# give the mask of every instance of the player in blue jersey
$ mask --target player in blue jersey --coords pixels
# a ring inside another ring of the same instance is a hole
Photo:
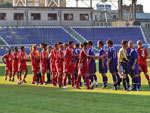
[[[96,66],[95,59],[93,58],[89,58],[88,61],[89,67],[89,71],[91,83],[91,87],[94,87],[94,81],[95,79],[96,87],[98,87],[97,77],[95,73],[96,73]],[[93,42],[92,41],[88,41],[88,54],[91,56],[95,56],[95,53],[92,47],[93,46]]]
[[[131,49],[129,54],[128,57],[129,61],[128,66],[128,72],[132,78],[133,84],[132,90],[140,91],[140,83],[139,74],[138,59],[138,54],[135,48],[134,49],[134,45],[133,41],[129,41],[128,45],[130,49]]]
[[[105,50],[103,41],[99,40],[101,41],[98,41],[98,47],[100,48],[99,55],[100,57],[101,55],[101,59],[99,59],[99,74],[100,72],[103,78],[103,85],[102,89],[108,88],[107,87],[107,83],[108,79],[106,74],[107,72],[107,56],[106,58],[107,54],[106,56],[106,50]]]
[[[120,80],[120,76],[119,76],[117,67],[118,61],[117,52],[115,48],[113,46],[113,41],[109,40],[108,41],[107,39],[106,44],[108,48],[107,54],[108,58],[108,65],[107,65],[109,68],[110,73],[112,74],[114,84],[118,81],[116,80]],[[120,88],[120,83],[119,86]]]

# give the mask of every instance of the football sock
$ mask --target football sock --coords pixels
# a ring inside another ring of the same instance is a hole
[[[116,74],[118,82],[119,81],[120,81],[121,78],[120,78],[119,74]],[[118,85],[120,86],[120,82]]]
[[[149,77],[149,75],[147,73],[145,76],[148,81],[150,80]]]
[[[133,77],[132,82],[132,89],[136,89],[135,77],[134,79]]]
[[[92,76],[94,77],[95,82],[97,82],[97,76],[96,75]]]
[[[126,83],[126,78],[123,78],[123,86],[125,90],[127,90]]]
[[[138,76],[140,81],[140,86],[141,84],[141,76],[140,75]]]
[[[126,77],[126,82],[128,87],[130,87],[130,82],[128,74]]]
[[[116,74],[112,75],[113,79],[113,82],[115,85],[116,81],[116,75],[114,75]]]
[[[140,89],[140,82],[139,77],[135,77],[135,80],[136,88]]]
[[[85,76],[86,86],[87,84],[87,89],[90,88],[89,83],[89,76]]]
[[[105,88],[107,85],[107,80],[108,82],[107,76],[103,76],[103,83]]]
[[[74,87],[74,83],[75,81],[74,76],[73,74],[71,80],[72,78],[72,87]]]
[[[47,82],[50,82],[50,73],[47,73]]]
[[[94,83],[93,82],[93,75],[90,75],[90,84]]]

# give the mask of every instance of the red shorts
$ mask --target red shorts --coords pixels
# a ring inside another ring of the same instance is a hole
[[[57,71],[55,63],[50,63],[50,69],[52,73],[57,73]]]
[[[20,65],[18,70],[21,72],[24,71],[28,71],[27,65],[25,63],[24,65]]]
[[[39,69],[38,65],[34,66],[31,66],[32,70],[32,72],[38,72],[39,70]]]
[[[147,63],[146,62],[142,62],[140,63],[139,64],[139,72],[142,72],[147,73],[148,71],[147,67]]]
[[[11,71],[12,73],[12,66],[10,65],[5,67],[5,71]]]
[[[12,71],[15,72],[19,72],[18,68],[18,64],[13,64]]]
[[[64,64],[60,63],[56,65],[57,73],[63,73],[63,65]]]
[[[68,64],[70,63],[65,63],[67,64],[64,64],[63,72],[68,74],[73,73],[74,73],[75,69],[74,68],[74,64],[72,63]]]
[[[88,65],[84,65],[79,63],[78,66],[78,74],[83,76],[85,74],[89,73],[89,66]]]

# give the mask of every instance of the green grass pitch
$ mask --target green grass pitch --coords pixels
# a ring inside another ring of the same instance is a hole
[[[72,89],[70,85],[67,89],[57,88],[59,87],[54,87],[51,85],[42,86],[42,85],[31,85],[32,75],[30,67],[30,63],[28,66],[29,72],[27,79],[27,84],[17,85],[16,78],[14,83],[8,81],[4,81],[4,68],[5,70],[4,64],[1,63],[0,66],[0,113],[150,113],[150,88],[143,74],[142,75],[142,91],[138,92],[135,91],[127,92],[121,90],[115,91],[109,89],[112,87],[112,78],[110,74],[108,72],[108,76],[109,88],[104,90],[100,88],[102,85],[102,80],[101,76],[98,72],[96,73],[98,77],[99,84],[99,88],[97,88],[93,90],[86,90],[83,86],[80,90],[76,89]]]

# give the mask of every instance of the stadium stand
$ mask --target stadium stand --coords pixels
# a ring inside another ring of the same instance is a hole
[[[147,42],[144,35],[142,30],[141,27],[72,27],[73,30],[79,34],[81,34],[79,35],[87,40],[89,40],[93,41],[95,46],[97,45],[97,41],[99,40],[103,40],[105,42],[110,39],[111,41],[112,39],[114,43],[118,48],[119,49],[121,45],[120,44],[122,40],[132,40],[136,43],[137,40],[141,40],[145,45]]]
[[[37,27],[33,26],[28,26],[26,27],[14,27],[0,28],[0,35],[3,39],[4,41],[10,45],[28,45],[28,47],[25,48],[26,52],[29,54],[29,45],[34,44],[40,44],[41,42],[52,45],[60,41],[65,43],[71,40],[72,40],[76,43],[79,43],[80,40],[75,38],[71,33],[62,27],[60,26],[35,26]],[[100,27],[84,26],[72,27],[74,26],[70,27],[72,30],[85,40],[90,40],[94,42],[94,46],[97,46],[97,41],[99,40],[103,40],[104,42],[109,39],[114,41],[115,47],[116,45],[117,50],[121,47],[120,42],[123,40],[132,40],[136,43],[137,40],[142,40],[142,41],[145,45],[147,42],[144,35],[142,30],[141,27]],[[1,52],[0,54],[1,56]]]
[[[64,42],[68,42],[70,40],[75,40],[73,41],[78,42],[66,32],[62,29],[64,28],[58,27],[31,27],[27,28],[23,27],[19,27],[17,28],[4,28],[0,30],[0,36],[3,37],[4,40],[9,44],[38,44],[42,42],[48,44],[52,45],[57,42],[59,41]]]

